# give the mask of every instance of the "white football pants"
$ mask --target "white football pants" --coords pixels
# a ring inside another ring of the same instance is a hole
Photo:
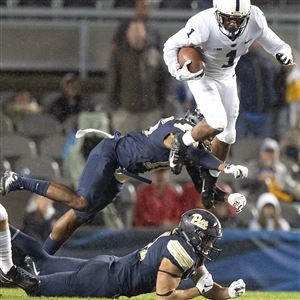
[[[198,80],[189,80],[188,85],[194,97],[198,107],[205,118],[207,123],[213,128],[218,129],[224,129],[222,133],[218,134],[217,137],[220,141],[230,144],[234,144],[236,137],[236,131],[235,126],[239,110],[239,100],[237,90],[236,76],[219,79],[213,79],[207,76],[205,76]]]

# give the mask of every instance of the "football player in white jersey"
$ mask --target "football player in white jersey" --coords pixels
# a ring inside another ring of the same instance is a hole
[[[266,19],[263,13],[257,6],[251,5],[250,0],[214,0],[214,7],[200,12],[189,19],[184,27],[168,39],[164,45],[164,59],[169,71],[177,80],[186,81],[205,120],[199,123],[190,131],[175,137],[170,154],[170,164],[172,171],[176,174],[180,173],[186,147],[192,143],[214,137],[212,144],[212,152],[220,159],[225,160],[231,145],[235,142],[236,136],[235,126],[239,110],[239,102],[235,72],[235,68],[241,56],[247,53],[248,49],[254,41],[258,42],[266,51],[275,56],[280,63],[284,65],[294,64],[291,47],[283,41],[268,27]],[[177,56],[179,48],[187,46],[198,47],[204,55],[205,67],[205,76],[202,71],[192,73],[188,70],[189,60],[180,68]],[[207,172],[205,192],[209,194],[210,182],[214,183],[218,175],[216,171]]]

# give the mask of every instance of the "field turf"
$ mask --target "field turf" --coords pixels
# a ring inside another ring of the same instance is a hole
[[[271,300],[275,299],[282,300],[300,300],[300,292],[270,292],[253,292],[249,291],[243,296],[238,299],[245,300]],[[0,299],[3,300],[57,300],[77,300],[96,299],[94,298],[81,298],[51,297],[30,297],[26,296],[24,292],[20,289],[16,289],[0,288]],[[127,299],[138,300],[155,300],[155,293],[151,294],[143,295],[136,297],[128,298],[123,296],[117,299],[123,300]],[[194,299],[205,299],[206,298],[200,297]],[[103,298],[97,298],[97,300],[105,299]]]

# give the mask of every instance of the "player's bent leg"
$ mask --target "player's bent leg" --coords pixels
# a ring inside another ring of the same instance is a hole
[[[225,161],[226,160],[230,150],[231,144],[226,143],[221,141],[216,137],[215,137],[212,142],[212,145],[211,149],[213,154],[218,158],[223,161]]]
[[[98,256],[83,263],[83,265],[74,272],[61,272],[39,277],[42,283],[41,284],[40,294],[44,296],[89,297],[104,297],[113,298],[120,293],[119,286],[116,282],[118,280],[112,280],[113,272],[111,269],[111,263],[112,261],[110,256],[105,255],[103,256]]]
[[[43,246],[43,248],[47,253],[52,255],[56,253],[56,252],[61,246],[73,233],[76,229],[86,222],[86,221],[78,218],[75,211],[72,208],[68,211],[62,216],[57,220],[53,226],[51,234],[49,236],[45,242]]]
[[[182,169],[185,157],[185,153],[188,146],[197,141],[202,141],[210,139],[222,131],[219,130],[212,127],[204,120],[202,120],[190,131],[183,133],[175,134],[171,147],[169,158],[169,161],[171,169],[174,174],[179,174]]]
[[[50,182],[43,180],[39,180],[34,178],[26,177],[11,171],[6,171],[0,181],[0,191],[2,195],[5,195],[12,191],[19,190],[27,190],[37,194],[43,196],[47,197],[54,201],[66,204],[70,207],[76,209],[80,209],[84,210],[87,205],[87,200],[82,196],[78,194],[66,186],[61,184],[50,183]]]
[[[65,204],[71,208],[79,210],[83,210],[83,211],[87,209],[88,203],[87,199],[83,196],[73,191],[73,190],[66,186],[61,184],[51,183],[50,182],[47,192],[46,196],[51,200]]]
[[[194,127],[193,128],[191,133],[194,140],[197,141],[201,141],[213,138],[214,137],[218,134],[222,132],[223,128],[214,128],[207,123],[206,120],[203,120],[200,122]]]

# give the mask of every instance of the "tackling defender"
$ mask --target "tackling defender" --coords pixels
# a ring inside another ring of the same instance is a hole
[[[51,256],[42,249],[38,242],[27,235],[11,227],[9,232],[8,217],[5,209],[0,203],[0,281],[8,283],[14,283],[25,290],[29,295],[46,296],[91,297],[105,297],[114,298],[122,295],[129,297],[156,291],[156,299],[191,299],[201,295],[209,299],[225,299],[239,297],[245,293],[245,284],[242,279],[232,282],[229,287],[223,287],[215,282],[205,266],[205,259],[211,259],[221,250],[214,247],[215,241],[223,236],[219,220],[211,213],[205,210],[199,209],[190,210],[182,215],[181,220],[177,228],[160,236],[145,247],[122,257],[103,255],[88,260],[65,257]],[[12,246],[25,255],[30,255],[40,269],[40,276],[34,276],[13,264],[11,252],[11,234],[13,237]],[[178,289],[180,282],[191,277],[196,286],[183,290]]]
[[[153,169],[169,166],[169,153],[174,134],[184,132],[191,129],[203,116],[196,111],[188,114],[186,118],[177,119],[173,117],[160,120],[156,125],[142,132],[131,132],[124,136],[116,135],[112,138],[107,138],[100,142],[90,153],[80,179],[79,186],[76,192],[64,185],[22,176],[13,172],[6,172],[0,183],[0,191],[4,195],[11,191],[24,189],[65,204],[72,208],[63,215],[54,225],[50,235],[44,244],[44,250],[53,255],[78,227],[90,220],[101,210],[115,199],[120,191],[122,184],[115,175],[120,167],[134,174],[142,173]],[[231,174],[235,177],[247,177],[248,169],[243,166],[225,164],[203,148],[197,148],[190,146],[187,152],[187,169],[198,191],[201,192],[200,166]],[[220,190],[216,190],[216,200],[225,201],[234,206],[238,213],[245,206],[246,200],[244,196],[238,193],[228,195]],[[213,204],[213,197],[203,204],[209,209]]]
[[[166,41],[164,48],[164,60],[168,67],[170,74],[178,80],[187,81],[198,107],[205,118],[190,131],[178,134],[174,140],[170,154],[170,164],[172,171],[176,174],[180,173],[184,159],[184,153],[189,145],[195,142],[214,137],[212,144],[212,153],[224,162],[231,146],[235,142],[236,136],[235,124],[238,116],[239,104],[236,81],[235,68],[241,56],[247,53],[250,46],[255,41],[261,45],[266,51],[275,56],[280,63],[284,65],[293,64],[293,58],[290,46],[283,41],[269,28],[264,14],[257,6],[251,5],[250,0],[214,0],[214,7],[200,12],[189,19],[184,27]],[[202,70],[195,73],[190,73],[187,66],[191,63],[190,59],[180,68],[177,57],[179,48],[190,46],[200,48],[204,56],[205,64],[205,76]],[[202,200],[211,196],[212,188],[218,177],[218,172],[211,170],[204,173],[205,179],[204,184],[205,190],[202,194]]]

